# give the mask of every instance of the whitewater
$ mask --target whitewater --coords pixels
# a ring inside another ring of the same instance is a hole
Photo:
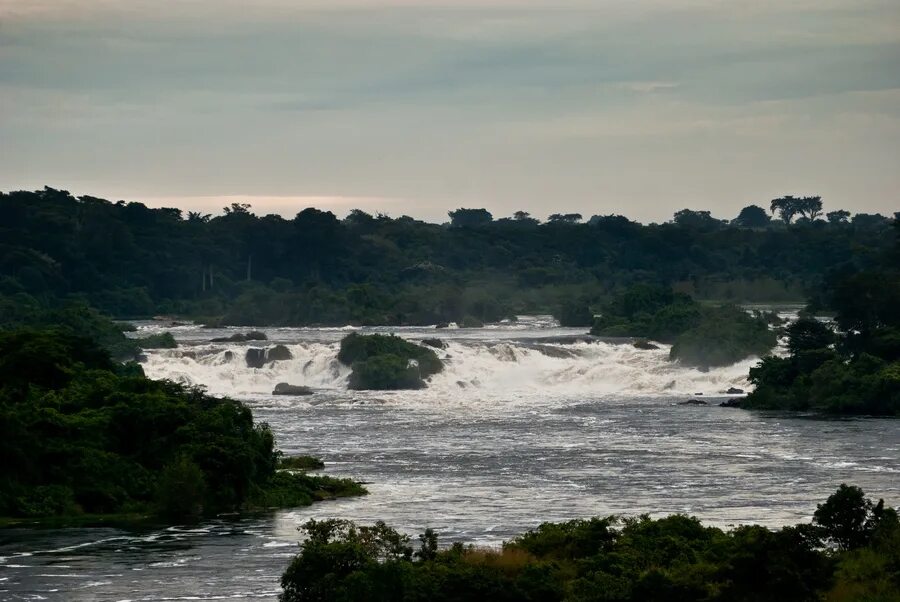
[[[143,366],[148,376],[204,387],[212,394],[232,396],[249,404],[257,420],[269,423],[284,453],[318,455],[326,461],[326,473],[364,480],[371,495],[251,517],[215,519],[199,526],[144,530],[122,529],[7,530],[0,544],[0,599],[99,600],[220,599],[277,600],[279,576],[296,550],[298,525],[310,518],[340,517],[370,523],[380,519],[413,535],[430,526],[438,531],[443,544],[460,541],[493,546],[543,522],[612,514],[692,514],[720,527],[753,522],[774,527],[809,519],[816,506],[842,482],[853,483],[894,506],[900,505],[900,422],[889,419],[834,419],[745,411],[717,406],[735,389],[750,390],[746,376],[755,359],[705,372],[668,361],[668,346],[641,351],[628,341],[586,338],[584,329],[564,329],[545,317],[525,317],[516,322],[475,329],[398,328],[263,328],[269,340],[240,343],[210,342],[248,329],[208,329],[193,325],[142,324],[135,337],[170,330],[179,348],[148,351]],[[415,342],[438,337],[445,347],[436,351],[446,366],[423,390],[380,392],[347,390],[348,368],[336,361],[340,339],[350,331],[392,333]],[[263,349],[285,345],[293,357],[251,369],[245,360],[248,349]],[[271,392],[280,381],[314,389],[308,397],[275,396]],[[691,398],[705,401],[708,405],[680,405]]]

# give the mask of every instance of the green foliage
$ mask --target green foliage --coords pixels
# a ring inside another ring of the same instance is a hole
[[[576,299],[574,300],[569,300],[561,304],[555,315],[559,321],[561,327],[588,327],[592,326],[594,317],[587,301]]]
[[[730,531],[704,526],[696,519],[679,514],[655,520],[645,516],[623,520],[613,517],[545,524],[504,544],[502,549],[486,549],[457,544],[440,551],[436,533],[429,529],[419,537],[420,549],[414,553],[409,538],[381,523],[366,528],[342,520],[311,521],[300,528],[308,535],[282,578],[282,602],[373,600],[379,602],[426,600],[435,602],[473,600],[582,602],[600,600],[634,601],[657,600],[727,602],[844,600],[871,599],[846,597],[848,593],[877,592],[877,600],[895,600],[900,593],[900,580],[896,571],[900,557],[900,525],[893,510],[854,494],[849,503],[833,501],[850,488],[843,487],[817,511],[817,521],[831,514],[820,509],[835,504],[853,515],[863,508],[871,527],[864,541],[851,551],[835,550],[824,546],[820,533],[828,539],[834,531],[820,524],[802,524],[773,531],[760,526],[742,526]]]
[[[801,289],[815,289],[829,270],[843,265],[864,270],[891,244],[889,218],[856,215],[850,224],[814,220],[816,208],[807,208],[804,220],[792,225],[764,224],[758,208],[747,208],[731,226],[700,210],[682,213],[676,223],[641,225],[621,216],[594,216],[579,224],[575,214],[559,212],[550,223],[540,224],[525,213],[497,220],[482,208],[452,211],[450,226],[354,211],[344,221],[325,211],[306,209],[291,219],[256,215],[240,204],[215,217],[169,209],[153,209],[137,202],[114,202],[49,188],[0,194],[0,321],[27,308],[55,309],[76,299],[116,316],[181,314],[221,320],[220,324],[241,325],[387,324],[405,325],[459,322],[468,315],[488,323],[517,313],[554,313],[565,299],[598,299],[639,282],[682,283],[698,298],[766,301],[765,296],[794,297]],[[798,208],[790,218],[804,214]]]
[[[359,390],[388,390],[419,389],[425,387],[419,368],[408,359],[389,353],[371,357],[367,360],[354,362],[348,385],[350,389]]]
[[[255,424],[250,409],[236,401],[206,396],[201,389],[185,387],[168,381],[149,380],[131,366],[115,366],[107,353],[92,341],[61,330],[49,330],[0,331],[0,464],[5,468],[0,484],[0,516],[35,517],[54,515],[128,513],[159,513],[171,518],[193,518],[203,513],[240,509],[254,499],[267,496],[271,490],[284,491],[284,477],[276,476],[277,452],[268,426]],[[357,491],[349,482],[302,481],[307,501]],[[286,495],[271,493],[275,498],[289,499]]]
[[[165,466],[162,471],[156,485],[156,501],[158,510],[162,516],[178,520],[197,518],[203,515],[203,505],[206,498],[206,489],[204,473],[199,466],[186,456],[181,456]]]
[[[358,496],[367,494],[366,489],[358,483],[350,479],[342,479],[326,476],[312,476],[300,473],[294,473],[283,471],[278,471],[266,482],[264,487],[257,488],[251,494],[247,504],[250,508],[279,508],[305,506],[315,502],[343,497]]]
[[[301,456],[280,457],[278,464],[278,469],[303,470],[318,470],[325,467],[325,463],[319,458],[302,454]]]
[[[846,272],[830,276],[816,303],[835,310],[837,331],[829,325],[810,319],[801,319],[787,327],[789,357],[781,359],[767,359],[750,371],[750,380],[756,388],[742,403],[743,408],[762,409],[808,410],[832,414],[900,415],[900,287],[900,276],[893,256],[888,252],[882,259],[883,267],[863,272]],[[900,250],[900,227],[898,227],[898,246]]]
[[[443,370],[443,364],[432,349],[406,341],[393,335],[362,335],[352,333],[342,339],[338,356],[340,362],[353,368],[348,385],[353,389],[371,389],[378,390],[401,389],[417,389],[426,386],[423,380]]]
[[[153,349],[162,348],[171,349],[177,347],[177,343],[172,334],[168,332],[165,332],[140,338],[132,339],[143,349]]]
[[[760,315],[751,315],[737,307],[701,305],[686,295],[673,292],[669,287],[640,285],[631,288],[613,299],[595,320],[590,333],[601,336],[626,336],[672,343],[670,358],[686,364],[705,368],[710,366],[729,365],[753,355],[762,356],[768,353],[777,342],[776,332],[769,330],[767,317]]]

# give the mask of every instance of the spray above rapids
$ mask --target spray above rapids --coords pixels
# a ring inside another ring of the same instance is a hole
[[[445,349],[435,350],[446,366],[444,371],[429,379],[427,391],[405,392],[406,396],[457,396],[469,394],[501,398],[517,394],[614,395],[668,396],[701,392],[708,395],[722,394],[731,387],[747,388],[746,374],[756,360],[749,360],[727,367],[704,371],[670,362],[666,345],[656,349],[638,349],[626,342],[590,341],[572,336],[565,342],[548,336],[545,329],[541,337],[511,336],[507,333],[487,332],[476,339],[460,331],[444,332]],[[290,351],[291,359],[266,363],[262,368],[249,368],[244,356],[254,345],[198,343],[173,349],[150,352],[144,368],[149,377],[205,386],[213,395],[268,395],[280,381],[316,389],[346,391],[350,369],[337,361],[340,333],[335,331],[330,340],[314,329],[280,330],[283,343]],[[421,332],[400,332],[401,336],[414,340],[422,336]]]

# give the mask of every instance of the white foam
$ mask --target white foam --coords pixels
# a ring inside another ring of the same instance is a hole
[[[580,342],[572,344],[548,344],[530,341],[445,339],[448,348],[436,351],[445,363],[444,371],[432,377],[426,390],[391,394],[389,399],[460,398],[465,391],[482,399],[510,400],[519,395],[623,395],[658,396],[689,395],[700,392],[708,395],[721,394],[731,387],[750,388],[745,376],[757,360],[752,358],[730,366],[703,371],[668,361],[669,348],[663,344],[657,350],[639,350],[631,345],[602,342]],[[239,396],[270,395],[276,383],[286,382],[322,390],[345,391],[350,369],[337,361],[338,342],[300,342],[288,345],[293,356],[291,360],[273,362],[260,369],[248,368],[245,361],[247,346],[231,345],[207,345],[150,352],[144,369],[150,377],[206,386],[211,394]]]

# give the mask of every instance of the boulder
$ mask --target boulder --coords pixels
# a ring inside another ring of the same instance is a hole
[[[424,345],[435,348],[442,349],[446,349],[446,345],[441,339],[435,338],[430,338],[428,339],[424,339],[421,341]]]
[[[279,344],[266,350],[265,361],[267,362],[291,360],[293,356],[289,349],[284,345]]]
[[[246,364],[248,368],[262,368],[266,362],[266,349],[262,348],[249,348],[246,353],[245,358]]]
[[[733,398],[722,402],[718,405],[721,407],[736,408],[742,408],[744,400],[743,398]]]
[[[223,355],[224,360],[228,362],[229,362],[233,361],[234,357],[234,353],[232,351],[228,350]]]
[[[435,325],[436,330],[437,329],[444,329],[449,328],[449,323],[447,322],[441,322]]]
[[[691,399],[686,401],[681,402],[677,405],[705,406],[708,405],[706,401],[695,399]]]
[[[634,341],[633,346],[638,349],[645,350],[654,350],[659,349],[659,347],[645,339],[639,339]]]
[[[219,337],[211,339],[211,342],[219,343],[226,342],[239,342],[256,341],[267,340],[267,336],[263,333],[258,331],[251,331],[247,333],[236,333],[227,337]]]
[[[744,394],[744,390],[739,388],[734,387],[730,387],[725,393],[731,395]]]
[[[309,387],[300,385],[294,385],[282,382],[276,385],[272,393],[274,395],[284,395],[301,396],[312,395],[313,391]]]

